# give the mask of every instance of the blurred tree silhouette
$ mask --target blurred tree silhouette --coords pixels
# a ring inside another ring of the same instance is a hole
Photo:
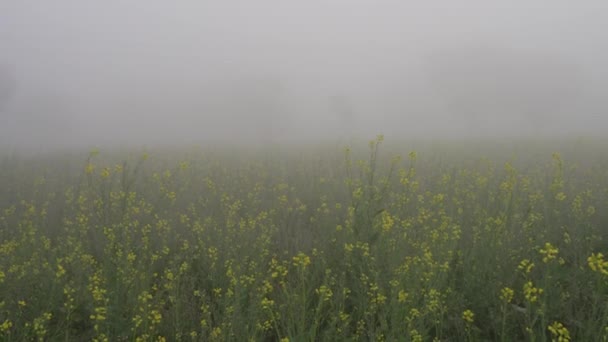
[[[335,115],[343,131],[348,134],[353,134],[355,128],[357,124],[356,116],[356,112],[353,104],[350,98],[342,94],[337,95],[333,95],[328,98],[328,104],[330,112]]]
[[[275,77],[267,76],[263,77],[256,77],[242,78],[235,82],[227,82],[228,89],[224,89],[226,96],[221,105],[222,110],[226,115],[230,124],[232,133],[245,137],[263,138],[270,141],[280,136],[285,127],[287,119],[287,100],[288,94],[285,86],[280,79]]]
[[[16,80],[12,72],[7,68],[0,65],[0,111],[4,109],[13,96],[16,90]]]

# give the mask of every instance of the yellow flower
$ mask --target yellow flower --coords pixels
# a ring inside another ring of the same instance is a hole
[[[530,273],[534,266],[534,262],[533,264],[529,259],[525,259],[521,261],[518,267],[518,268],[526,273]]]
[[[394,221],[390,214],[387,212],[386,211],[382,212],[381,220],[382,222],[382,231],[385,233],[389,232],[392,228],[394,225]]]
[[[217,338],[221,336],[222,332],[222,331],[220,327],[214,327],[211,333],[211,337],[213,338]]]
[[[88,174],[92,174],[95,168],[94,164],[93,164],[89,162],[85,167],[85,173]]]
[[[323,302],[324,301],[329,301],[333,295],[333,293],[331,289],[325,285],[322,285],[317,289],[314,291],[319,295]]]
[[[104,179],[110,178],[109,177],[111,173],[109,168],[107,167],[104,167],[100,173],[100,176]]]
[[[13,325],[11,321],[10,320],[6,320],[1,324],[0,325],[0,332],[5,332],[9,330]]]
[[[353,192],[353,195],[352,193],[353,198],[357,200],[360,199],[363,195],[363,189],[361,187],[357,187]]]
[[[403,290],[400,290],[398,294],[398,301],[399,303],[403,303],[407,300],[408,296],[408,293]]]
[[[131,252],[130,251],[127,255],[127,258],[128,262],[132,263],[133,262],[136,260],[136,257],[135,253]]]
[[[587,259],[589,267],[595,272],[602,273],[600,274],[608,275],[608,261],[604,261],[604,256],[601,252],[596,254],[594,253]]]
[[[104,321],[106,318],[107,309],[104,307],[96,307],[95,310],[94,308],[95,314],[90,315],[90,319],[100,321]]]
[[[523,289],[526,300],[527,300],[531,303],[533,303],[537,301],[538,300],[538,296],[542,294],[544,291],[543,289],[534,287],[533,283],[529,280],[528,282],[524,284]]]
[[[416,330],[411,330],[410,333],[411,341],[414,342],[422,342],[423,340],[423,336]]]
[[[569,342],[571,338],[569,332],[565,326],[561,323],[556,321],[552,323],[552,324],[548,326],[548,330],[549,330],[552,336],[552,341],[559,342]]]
[[[265,297],[264,297],[261,302],[261,305],[264,310],[269,309],[274,305],[274,301]]]
[[[408,156],[409,156],[409,159],[413,161],[415,161],[417,158],[417,153],[415,151],[411,151]]]
[[[292,258],[294,267],[295,266],[304,268],[307,267],[311,262],[310,257],[305,254],[301,252],[300,251],[297,255]]]
[[[511,302],[514,296],[514,293],[513,289],[506,287],[502,289],[501,290],[500,299],[507,304]]]
[[[57,267],[56,277],[59,278],[61,278],[64,274],[65,276],[66,271],[64,267],[60,264],[58,264]]]
[[[345,251],[350,252],[352,252],[354,248],[354,245],[350,243],[345,243],[344,246]]]
[[[462,314],[462,318],[466,323],[470,324],[474,323],[474,314],[471,310],[467,309]]]
[[[421,316],[421,312],[417,309],[416,308],[412,308],[409,313],[409,319],[412,320]]]
[[[162,314],[157,310],[152,310],[149,317],[152,324],[156,325],[160,323],[162,319]]]
[[[544,248],[540,248],[540,254],[543,255],[543,262],[546,263],[556,258],[557,255],[559,250],[551,244],[552,243],[546,242]]]

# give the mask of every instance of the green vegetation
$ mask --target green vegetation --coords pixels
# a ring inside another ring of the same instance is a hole
[[[78,155],[21,156],[5,154],[0,163],[0,340],[101,341],[339,341],[478,341],[606,341],[608,337],[608,158],[605,145],[593,143],[501,145],[454,144],[383,146],[381,137],[364,147],[343,150],[327,147],[163,150],[135,154],[106,152]]]

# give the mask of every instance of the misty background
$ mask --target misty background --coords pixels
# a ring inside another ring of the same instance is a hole
[[[1,0],[0,5],[0,144],[7,146],[30,146],[218,141],[273,142],[363,137],[367,139],[380,132],[391,138],[417,138],[601,136],[608,126],[608,3],[601,1],[512,1],[508,2],[472,1],[434,2],[412,1],[157,1],[43,1]]]

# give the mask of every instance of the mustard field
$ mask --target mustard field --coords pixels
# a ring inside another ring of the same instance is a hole
[[[3,152],[0,156],[0,341],[533,341],[608,341],[608,145],[596,142],[528,143],[384,143],[381,136],[367,145],[343,146],[326,144],[303,146],[176,148],[40,153]]]

